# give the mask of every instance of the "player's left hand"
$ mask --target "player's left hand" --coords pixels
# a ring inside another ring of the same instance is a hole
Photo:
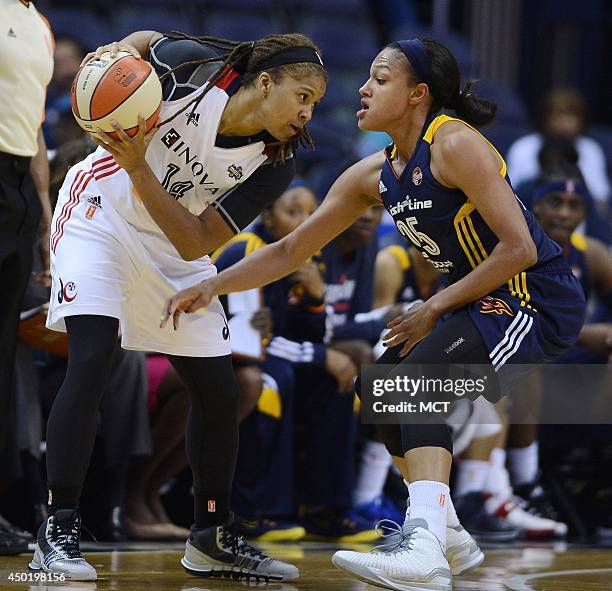
[[[178,292],[172,297],[165,301],[160,320],[160,328],[164,328],[170,317],[172,317],[174,330],[178,329],[180,315],[184,312],[187,313],[194,312],[199,309],[207,306],[212,300],[215,294],[214,287],[214,277],[191,287]]]
[[[417,303],[411,307],[408,311],[389,322],[387,326],[390,330],[383,336],[383,343],[385,347],[393,347],[405,342],[404,346],[400,352],[400,357],[406,356],[414,346],[424,338],[432,331],[436,324],[438,319],[432,312],[427,303]]]
[[[131,137],[122,129],[116,121],[112,121],[111,124],[118,135],[118,139],[114,139],[109,135],[99,128],[91,135],[96,143],[110,153],[118,164],[129,173],[145,163],[145,156],[147,148],[153,137],[159,129],[157,125],[153,126],[149,132],[146,131],[146,122],[143,116],[139,114],[138,121],[138,130],[137,134]]]

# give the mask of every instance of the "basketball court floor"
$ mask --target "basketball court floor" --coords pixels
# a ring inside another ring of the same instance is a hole
[[[31,591],[134,591],[138,590],[165,591],[228,591],[259,587],[268,591],[374,591],[378,588],[350,578],[330,564],[330,556],[340,546],[310,542],[297,544],[258,544],[265,551],[297,565],[300,570],[300,579],[291,583],[251,584],[232,581],[222,581],[193,577],[185,573],[180,565],[182,544],[127,544],[120,547],[101,544],[82,545],[86,556],[98,571],[98,581],[89,583],[78,582],[50,584],[31,582],[10,582],[9,575],[22,580],[27,576],[27,566],[30,556],[0,557],[0,591],[14,591],[24,589]],[[453,591],[612,591],[612,548],[574,546],[560,542],[553,544],[520,544],[486,548],[487,557],[483,565],[471,573],[454,578]],[[345,549],[368,549],[359,545],[343,545]]]

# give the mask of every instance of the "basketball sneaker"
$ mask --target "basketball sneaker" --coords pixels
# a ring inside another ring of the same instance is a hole
[[[353,511],[348,511],[333,507],[306,508],[302,512],[300,520],[306,531],[305,540],[324,541],[335,541],[345,543],[365,543],[375,541],[379,536],[373,524],[368,520],[364,519]]]
[[[332,563],[341,570],[360,580],[389,589],[401,591],[451,591],[452,587],[450,568],[439,541],[428,529],[427,521],[420,519],[411,519],[406,521],[402,527],[395,523],[397,545],[389,547],[386,543],[381,551],[360,552],[348,551],[337,551],[332,558]]]
[[[234,529],[231,516],[224,524],[207,528],[193,529],[186,543],[185,553],[181,560],[181,564],[188,573],[201,577],[243,580],[248,580],[255,583],[273,581],[290,581],[298,578],[299,572],[295,566],[275,559],[264,554],[244,541]]]
[[[266,542],[288,542],[301,540],[305,535],[305,529],[298,524],[283,520],[279,520],[268,518],[252,518],[238,517],[235,522],[234,527],[238,534],[248,539]]]
[[[353,510],[353,514],[358,516],[374,525],[382,520],[388,520],[399,523],[403,523],[405,514],[396,507],[392,500],[384,495],[383,494],[371,501],[361,503],[355,506]]]
[[[447,541],[447,545],[446,556],[451,569],[452,575],[459,575],[479,566],[483,562],[485,557],[477,543],[467,530],[460,525],[453,527],[447,525],[446,529]],[[376,525],[383,533],[382,537],[383,543],[376,547],[382,550],[388,550],[396,547],[400,542],[400,538],[402,530],[397,523],[387,520],[383,520]]]
[[[79,546],[81,527],[81,520],[78,509],[57,510],[43,522],[38,531],[33,558],[29,565],[30,571],[42,571],[50,573],[57,573],[65,576],[68,580],[81,581],[96,580],[97,576],[96,570],[84,559],[80,551]]]
[[[483,496],[480,492],[472,492],[455,498],[455,507],[457,515],[460,521],[475,538],[484,543],[502,543],[513,542],[520,538],[523,533],[521,528],[493,515],[489,514],[485,508],[485,500]]]
[[[18,539],[21,539],[27,543],[34,541],[34,536],[29,532],[21,529],[17,527],[12,524],[1,515],[0,516],[0,531],[5,532],[14,536]]]
[[[500,500],[499,496],[494,496],[486,500],[485,503],[487,510],[492,516],[499,519],[511,527],[522,529],[526,538],[534,540],[539,539],[550,539],[558,536],[557,531],[559,526],[565,526],[565,532],[567,532],[567,526],[554,521],[529,512],[522,506],[521,500],[514,496],[510,496],[504,500]]]
[[[536,481],[531,483],[514,487],[515,496],[522,508],[531,514],[551,520],[556,523],[555,530],[556,537],[566,537],[568,530],[567,524],[560,521],[558,515],[542,485]]]
[[[451,569],[452,575],[459,575],[479,566],[484,561],[485,556],[476,541],[466,529],[461,524],[453,527],[447,525],[446,529],[447,539],[447,545],[446,556]]]
[[[21,554],[28,551],[28,542],[8,529],[0,525],[0,556]]]

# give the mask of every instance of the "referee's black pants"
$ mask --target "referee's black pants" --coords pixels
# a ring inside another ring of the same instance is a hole
[[[37,235],[37,228],[42,212],[40,201],[29,170],[30,158],[15,156],[0,152],[0,460],[8,449],[10,428],[14,421],[12,400],[13,392],[13,374],[17,333],[22,300],[31,273],[33,248]]]

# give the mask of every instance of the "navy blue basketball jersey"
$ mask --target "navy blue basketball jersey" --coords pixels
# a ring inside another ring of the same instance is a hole
[[[453,283],[465,276],[485,259],[497,244],[498,239],[463,192],[459,189],[444,187],[433,176],[430,169],[430,149],[436,132],[443,123],[453,120],[467,124],[460,120],[444,115],[426,120],[423,134],[417,143],[414,153],[399,178],[391,165],[396,149],[393,144],[386,149],[387,158],[382,170],[380,188],[382,198],[400,233],[416,247],[421,253],[438,271],[449,275],[449,283]],[[526,273],[512,278],[507,285],[509,291],[514,292],[525,301],[529,302],[528,273],[544,267],[553,261],[562,262],[562,253],[560,247],[544,234],[533,214],[518,201],[538,251],[538,262]],[[500,158],[500,173],[510,185],[504,160],[490,143],[485,139]]]
[[[491,360],[497,369],[507,362],[533,363],[549,360],[559,354],[575,341],[584,317],[584,296],[563,255],[560,246],[546,235],[532,213],[518,201],[537,251],[537,262],[467,308],[490,352]],[[385,149],[386,157],[381,173],[379,189],[384,205],[393,218],[399,232],[441,273],[446,275],[449,284],[460,280],[484,261],[498,243],[497,237],[462,190],[443,186],[434,177],[430,169],[430,150],[437,130],[448,121],[458,121],[472,127],[459,119],[440,115],[427,118],[413,154],[401,175],[397,175],[391,164],[397,150],[393,144]],[[499,174],[511,185],[504,160],[491,143],[482,136],[500,158]]]

